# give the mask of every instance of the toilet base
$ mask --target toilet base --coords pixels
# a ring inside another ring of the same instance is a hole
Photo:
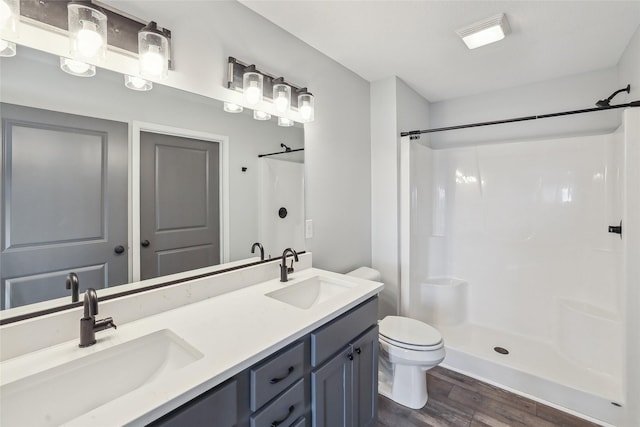
[[[379,372],[379,382],[378,393],[401,405],[405,406],[412,409],[420,409],[424,407],[428,400],[426,377],[426,369],[417,366],[401,365],[394,366],[393,379],[388,378],[388,373],[383,372]]]

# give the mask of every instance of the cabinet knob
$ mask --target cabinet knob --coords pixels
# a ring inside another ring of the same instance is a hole
[[[287,415],[283,418],[279,420],[276,420],[271,423],[271,427],[277,427],[286,421],[291,415],[294,411],[295,408],[294,405],[291,405],[288,410],[288,411]]]
[[[361,354],[361,350],[360,348],[356,348],[355,351],[355,353],[359,355]]]
[[[141,245],[144,247],[148,247],[150,244],[151,243],[147,240],[145,240],[141,242]]]
[[[349,353],[347,356],[347,357],[350,361],[354,360],[354,358],[353,353]]]
[[[125,249],[124,246],[120,245],[119,245],[114,248],[114,252],[119,255],[120,254],[124,253]]]

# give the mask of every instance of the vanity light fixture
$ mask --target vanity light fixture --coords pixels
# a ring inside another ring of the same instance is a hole
[[[67,4],[68,14],[68,26],[70,45],[70,54],[72,58],[79,61],[96,63],[101,61],[105,58],[107,42],[107,15],[101,10],[90,2],[73,1]]]
[[[16,45],[15,43],[5,39],[6,38],[17,37],[17,31],[20,14],[20,0],[0,0],[0,57],[8,57],[15,56],[16,52]]]
[[[153,87],[153,83],[150,81],[137,76],[128,75],[124,75],[125,86],[130,89],[138,91],[150,91]]]
[[[228,57],[227,88],[243,93],[244,106],[256,106],[262,101],[270,101],[273,105],[273,109],[283,123],[294,122],[288,116],[291,111],[298,111],[302,117],[302,121],[307,122],[314,121],[314,97],[306,88],[302,88],[285,81],[284,77],[277,77],[258,70],[254,64],[245,64],[232,57]],[[280,126],[287,126],[285,123]]]
[[[469,49],[474,49],[503,39],[506,35],[510,33],[510,28],[505,14],[501,13],[457,30],[455,31],[462,39]]]
[[[243,107],[237,104],[228,102],[224,102],[224,110],[225,112],[234,113],[240,113],[243,111]]]
[[[266,121],[271,119],[271,114],[258,110],[254,110],[253,113],[253,117],[255,120]]]
[[[142,77],[157,80],[165,79],[168,75],[170,53],[169,46],[170,32],[165,29],[159,29],[156,22],[152,21],[138,32],[138,46],[140,73]]]
[[[294,121],[284,117],[278,117],[278,126],[285,127],[290,127],[294,125]]]
[[[60,65],[61,69],[67,73],[75,76],[84,77],[93,77],[96,73],[96,69],[95,65],[69,58],[60,57]]]
[[[306,91],[306,87],[299,92],[298,98],[298,109],[301,115],[304,122],[312,122],[314,119],[314,96],[310,93]]]

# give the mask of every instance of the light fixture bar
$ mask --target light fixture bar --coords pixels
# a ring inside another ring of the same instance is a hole
[[[506,35],[510,33],[510,28],[505,14],[501,13],[455,31],[462,39],[469,49],[473,49],[502,40]]]
[[[291,87],[291,108],[298,109],[298,92],[306,92],[306,89],[284,81],[283,77],[277,77],[255,69],[255,65],[242,63],[233,57],[228,57],[227,84],[227,88],[243,93],[243,78],[245,71],[255,71],[263,76],[263,99],[273,102],[273,88],[274,84],[285,84]]]

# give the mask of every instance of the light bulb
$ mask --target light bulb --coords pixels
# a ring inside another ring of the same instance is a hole
[[[12,14],[12,12],[10,8],[7,3],[4,2],[6,1],[0,0],[0,30],[3,30],[7,24],[7,21],[11,18]]]
[[[290,127],[294,125],[294,124],[293,120],[283,117],[278,117],[278,126],[285,127]]]
[[[256,110],[254,110],[253,116],[255,120],[260,120],[262,121],[271,119],[271,115],[268,113],[262,111]]]
[[[8,47],[9,46],[9,42],[4,40],[0,39],[0,51],[2,51]]]
[[[274,103],[276,111],[280,112],[282,113],[288,111],[289,101],[288,99],[284,93],[280,92],[277,97],[274,101]]]
[[[70,59],[67,59],[66,62],[67,67],[73,72],[77,74],[82,74],[89,70],[90,66],[89,64],[83,62]]]
[[[308,120],[310,120],[313,111],[309,103],[305,101],[300,109],[300,113],[303,119]]]
[[[124,78],[125,82],[125,86],[130,89],[138,91],[148,91],[153,88],[153,84],[149,81],[137,76],[125,75]]]
[[[234,103],[224,102],[224,111],[231,113],[239,113],[243,111],[243,107],[239,105]]]
[[[78,50],[84,58],[93,58],[102,46],[104,42],[97,30],[97,26],[95,23],[88,21],[82,21],[82,28],[77,35],[77,42]]]
[[[15,43],[0,39],[0,57],[11,57],[16,55],[16,45]]]
[[[257,104],[260,100],[260,94],[261,96],[260,90],[256,81],[251,81],[249,86],[245,91],[245,98],[248,103],[252,105],[253,105]]]
[[[141,73],[145,75],[152,76],[161,76],[163,72],[164,66],[164,59],[162,55],[158,46],[149,46],[149,50],[142,55],[141,60]]]

